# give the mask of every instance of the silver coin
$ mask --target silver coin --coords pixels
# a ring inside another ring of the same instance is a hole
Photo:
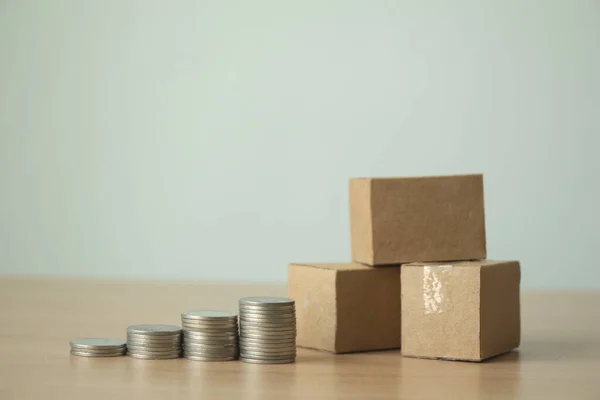
[[[125,351],[111,352],[89,352],[83,351],[71,350],[70,353],[75,356],[86,357],[114,357],[121,356],[125,355]]]
[[[241,351],[239,357],[242,358],[255,360],[268,361],[275,361],[286,360],[295,359],[296,355],[283,356],[277,357],[267,357],[249,354],[246,354],[242,352]]]
[[[184,353],[190,355],[210,357],[225,357],[234,356],[238,354],[239,353],[237,349],[233,349],[221,351],[201,351],[185,349]]]
[[[85,349],[81,348],[71,347],[71,350],[76,351],[81,351],[85,353],[96,353],[100,354],[105,353],[117,353],[121,351],[126,351],[128,347],[122,346],[124,347],[118,347],[111,349]]]
[[[194,319],[182,319],[181,322],[182,324],[191,325],[205,326],[211,328],[223,328],[237,325],[237,319],[234,321],[213,321]]]
[[[240,361],[248,363],[263,364],[279,364],[294,363],[295,361],[295,356],[294,358],[290,358],[278,360],[266,360],[241,357],[240,355],[239,359]]]
[[[259,351],[252,349],[241,348],[238,353],[248,358],[278,358],[291,357],[297,354],[295,350],[289,350],[277,352],[273,352]]]
[[[219,329],[202,327],[189,325],[184,325],[184,329],[187,331],[195,332],[216,333],[214,334],[223,333],[234,333],[238,330],[237,326],[235,327],[230,328],[226,329]]]
[[[238,348],[237,344],[221,345],[217,346],[211,345],[186,344],[185,344],[183,347],[184,349],[194,351],[196,350],[201,351],[229,351],[233,349],[237,349]]]
[[[239,336],[237,332],[207,332],[189,331],[185,331],[184,336],[183,334],[184,339],[219,339],[223,340],[230,339],[235,339]]]
[[[296,348],[278,349],[267,349],[263,348],[259,349],[252,348],[245,346],[240,346],[240,352],[245,354],[257,356],[272,357],[282,356],[286,356],[296,354]]]
[[[238,318],[235,314],[224,311],[204,310],[200,310],[196,311],[190,311],[182,313],[180,317],[188,319],[209,320],[225,320],[227,321],[230,320]]]
[[[196,328],[186,327],[185,329],[188,333],[192,335],[192,336],[196,334],[215,335],[234,335],[238,333],[239,329],[240,328],[225,330],[208,329],[200,328]]]
[[[241,336],[238,341],[240,343],[246,343],[251,344],[255,343],[258,344],[262,343],[269,344],[290,344],[295,343],[296,339],[295,334],[287,337],[271,336],[260,336],[256,337],[252,336]]]
[[[132,334],[127,334],[127,340],[134,340],[150,342],[157,343],[162,343],[173,342],[178,341],[182,339],[182,334],[174,335],[146,336],[142,335]]]
[[[127,353],[127,356],[138,359],[151,360],[162,360],[180,358],[182,354],[178,354],[160,355],[150,355],[131,353]]]
[[[273,353],[258,351],[254,351],[240,348],[240,354],[248,358],[281,358],[294,356],[297,353],[293,350],[291,350],[279,353]]]
[[[297,331],[295,327],[289,328],[288,327],[284,328],[258,327],[250,326],[247,327],[243,325],[240,329],[240,334],[243,335],[248,333],[251,334],[263,334],[267,336],[293,334],[295,335]]]
[[[182,344],[186,345],[199,346],[226,346],[237,345],[238,341],[239,340],[226,340],[222,341],[212,340],[187,340]]]
[[[236,347],[218,349],[212,348],[206,348],[208,349],[200,348],[196,348],[184,347],[183,351],[187,353],[204,354],[210,355],[227,354],[238,353],[239,349]]]
[[[284,324],[275,324],[247,322],[240,323],[240,329],[248,328],[257,329],[262,329],[274,331],[279,330],[291,330],[296,328],[296,323]]]
[[[106,349],[93,349],[75,348],[71,348],[71,351],[79,352],[94,353],[98,354],[113,353],[117,353],[126,351],[126,347],[122,347],[120,348],[116,348],[110,349],[104,348]]]
[[[247,327],[263,329],[269,329],[274,330],[295,328],[296,326],[295,322],[287,323],[265,323],[249,322],[243,321],[240,325],[241,328],[247,328]]]
[[[294,312],[286,312],[285,314],[267,313],[245,313],[241,315],[238,321],[238,326],[241,320],[246,320],[260,320],[258,321],[267,320],[277,320],[296,319]]]
[[[261,305],[257,304],[246,304],[238,303],[238,312],[243,313],[252,313],[256,312],[261,313],[276,313],[295,312],[296,308],[296,304],[265,304]]]
[[[295,304],[279,303],[261,303],[263,304],[238,303],[238,316],[240,315],[239,313],[260,311],[276,313],[277,312],[290,312],[296,308]]]
[[[209,329],[230,329],[234,328],[238,326],[238,322],[226,323],[212,323],[198,322],[194,320],[182,320],[182,326],[184,330],[186,326],[201,327]]]
[[[178,347],[180,348],[159,349],[149,348],[128,348],[127,352],[141,354],[143,353],[154,354],[164,354],[181,352],[183,347]]]
[[[281,331],[273,332],[261,330],[251,329],[241,329],[240,332],[240,337],[255,338],[264,338],[268,337],[273,338],[288,339],[296,337],[296,330],[286,331]]]
[[[227,318],[201,318],[189,317],[184,314],[182,314],[181,321],[185,321],[208,324],[229,324],[236,323],[238,318],[237,315]]]
[[[183,350],[180,347],[176,349],[127,349],[128,353],[156,355],[172,354],[179,353]]]
[[[182,335],[172,336],[158,336],[154,337],[150,336],[132,335],[127,335],[127,341],[142,341],[152,343],[168,343],[180,341],[182,340]]]
[[[150,335],[142,335],[135,333],[127,333],[127,340],[133,339],[134,340],[143,340],[149,342],[166,342],[173,341],[181,339],[181,334],[179,333],[175,335],[156,335],[158,336]]]
[[[151,342],[140,340],[129,340],[128,342],[128,346],[149,347],[172,347],[181,345],[183,342],[183,340],[174,341],[160,342]]]
[[[297,315],[295,309],[291,309],[287,310],[267,311],[267,312],[259,310],[255,311],[247,311],[243,310],[238,319],[252,318],[293,318]]]
[[[179,326],[158,324],[142,324],[138,325],[133,325],[128,327],[127,330],[128,333],[139,334],[153,336],[173,335],[181,332],[181,328]]]
[[[294,314],[290,315],[289,312],[286,316],[280,315],[267,315],[263,314],[259,315],[257,314],[243,315],[238,322],[238,324],[244,321],[268,322],[293,322],[297,320]]]
[[[262,350],[260,349],[271,350],[280,350],[295,349],[296,347],[295,343],[273,344],[256,344],[242,343],[238,346],[241,348],[252,349]]]
[[[274,326],[258,324],[243,324],[240,328],[240,332],[247,331],[274,332],[296,332],[296,326],[292,324],[293,325],[284,325]]]
[[[216,337],[187,337],[184,339],[184,343],[213,343],[217,344],[224,343],[237,343],[238,339],[237,334],[236,336]]]
[[[180,348],[176,348],[178,349],[127,349],[128,353],[142,354],[153,355],[162,355],[179,353],[183,350]]]
[[[233,326],[237,325],[237,319],[234,321],[209,321],[197,319],[182,319],[181,322],[188,325],[195,325],[211,327],[220,328],[222,327]]]
[[[184,354],[184,358],[194,361],[202,361],[211,362],[228,361],[232,361],[237,359],[238,358],[233,356],[229,357],[216,358],[197,356]]]
[[[76,339],[71,341],[69,345],[73,348],[82,349],[112,349],[124,347],[127,341],[119,339],[99,338],[85,338],[83,339]]]
[[[224,343],[220,344],[210,344],[202,343],[190,342],[186,342],[185,341],[184,346],[194,348],[194,347],[203,348],[213,348],[217,349],[226,348],[232,348],[237,347],[237,342]]]
[[[249,309],[240,307],[240,314],[238,320],[251,316],[262,317],[275,317],[280,315],[283,316],[289,316],[289,314],[296,314],[295,308],[289,308],[273,310],[274,309],[261,309],[255,308]]]
[[[268,335],[260,333],[245,332],[240,335],[240,340],[245,339],[256,339],[268,341],[267,340],[291,341],[296,339],[296,334],[292,332],[292,333],[281,334],[275,335]]]
[[[241,305],[248,305],[267,306],[271,306],[294,305],[296,301],[290,298],[282,297],[245,297],[239,299],[238,303]]]
[[[127,350],[132,351],[176,351],[177,349],[181,349],[181,345],[171,346],[143,346],[129,345],[128,347],[127,345]]]
[[[239,303],[238,306],[238,318],[246,314],[279,314],[294,313],[296,312],[296,308],[294,304],[289,305],[283,304],[284,305],[271,304],[259,305],[243,304]]]
[[[235,335],[238,331],[238,329],[215,330],[215,329],[187,329],[187,328],[183,330],[183,336],[208,336],[231,335]]]
[[[252,343],[269,344],[287,343],[289,344],[294,343],[295,345],[296,340],[295,336],[284,337],[258,336],[242,336],[239,340],[240,344]]]
[[[295,314],[288,314],[282,315],[273,315],[257,314],[253,314],[243,315],[240,319],[238,324],[245,321],[256,322],[267,322],[271,323],[276,322],[295,322],[296,318]]]
[[[218,362],[233,361],[237,360],[237,356],[219,357],[206,357],[190,355],[184,354],[183,357],[188,360],[192,361],[213,362]]]
[[[236,335],[235,337],[215,338],[211,337],[207,338],[195,338],[189,337],[185,338],[184,343],[208,344],[225,344],[236,343],[238,342],[238,338]]]
[[[216,358],[237,358],[239,355],[239,351],[234,351],[217,353],[195,352],[190,351],[186,351],[182,354],[185,356],[203,357],[215,359]]]
[[[184,348],[184,353],[189,353],[199,355],[227,355],[240,353],[238,348],[218,349],[212,349],[190,348]]]
[[[251,323],[244,323],[240,325],[240,330],[244,329],[263,330],[273,331],[292,330],[296,329],[296,323],[284,324],[273,324]]]
[[[222,355],[216,356],[197,355],[195,354],[183,354],[183,357],[189,359],[199,361],[227,361],[236,359],[240,356],[237,354]]]
[[[156,342],[152,342],[140,340],[129,340],[127,343],[128,346],[151,347],[167,347],[181,345],[182,342],[183,344],[183,340],[171,341]]]
[[[262,338],[249,338],[240,338],[239,343],[240,346],[244,345],[257,346],[295,346],[296,344],[295,339],[288,339],[280,340],[278,339],[266,340]]]
[[[215,348],[225,348],[238,347],[238,345],[237,341],[233,341],[231,342],[214,343],[198,342],[186,342],[185,341],[184,346],[189,347],[194,347]]]

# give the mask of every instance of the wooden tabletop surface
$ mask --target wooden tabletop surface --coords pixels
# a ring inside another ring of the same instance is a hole
[[[255,295],[285,295],[287,289],[282,285],[235,285],[164,283],[105,282],[50,279],[45,280],[2,278],[0,285],[0,399],[175,399],[179,398],[212,399],[246,398],[251,399],[327,398],[358,399],[400,398],[405,399],[600,399],[600,293],[524,293],[522,302],[523,340],[519,350],[483,363],[456,362],[402,358],[399,351],[390,351],[340,355],[300,349],[295,365],[254,365],[237,361],[218,363],[193,362],[183,359],[156,361],[137,360],[126,357],[95,359],[70,356],[68,340],[85,337],[107,337],[124,338],[126,325],[140,323],[159,323],[178,324],[181,311],[206,308],[235,311],[238,297]]]

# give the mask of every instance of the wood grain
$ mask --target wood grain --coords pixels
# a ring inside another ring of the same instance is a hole
[[[600,293],[524,293],[523,298],[523,342],[519,350],[481,364],[401,358],[399,351],[389,351],[342,355],[299,349],[297,363],[288,365],[253,365],[240,362],[206,363],[185,360],[147,361],[127,358],[93,359],[74,357],[69,354],[69,340],[82,337],[125,337],[125,326],[136,323],[178,323],[180,311],[201,308],[235,310],[238,297],[253,295],[286,295],[284,285],[238,285],[78,281],[74,280],[34,280],[5,278],[0,281],[0,399],[175,399],[179,398],[226,399],[238,398],[253,399],[323,398],[368,399],[400,398],[405,399],[600,399]]]

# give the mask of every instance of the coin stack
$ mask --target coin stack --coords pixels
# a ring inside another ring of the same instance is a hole
[[[267,364],[281,364],[294,362],[296,357],[296,330],[295,303],[293,299],[272,297],[247,297],[239,300],[240,348],[240,360],[245,362]]]
[[[132,325],[127,328],[127,344],[128,356],[135,358],[154,360],[179,358],[181,355],[181,330],[179,326],[155,324],[157,325]]]
[[[191,360],[200,361],[228,361],[237,359],[238,353],[238,329],[237,316],[228,312],[203,310],[186,312],[181,315],[182,321],[184,344],[184,357]]]
[[[70,342],[71,350],[71,354],[78,356],[89,357],[106,357],[123,356],[126,352],[126,341],[114,339],[96,338],[88,338],[86,339],[78,339]]]

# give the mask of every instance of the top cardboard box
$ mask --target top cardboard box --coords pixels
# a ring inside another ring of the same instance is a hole
[[[484,211],[483,176],[479,174],[450,176],[401,178],[351,178],[349,187],[352,254],[353,261],[375,266],[420,261],[443,261],[481,259],[486,258],[485,220]]]

